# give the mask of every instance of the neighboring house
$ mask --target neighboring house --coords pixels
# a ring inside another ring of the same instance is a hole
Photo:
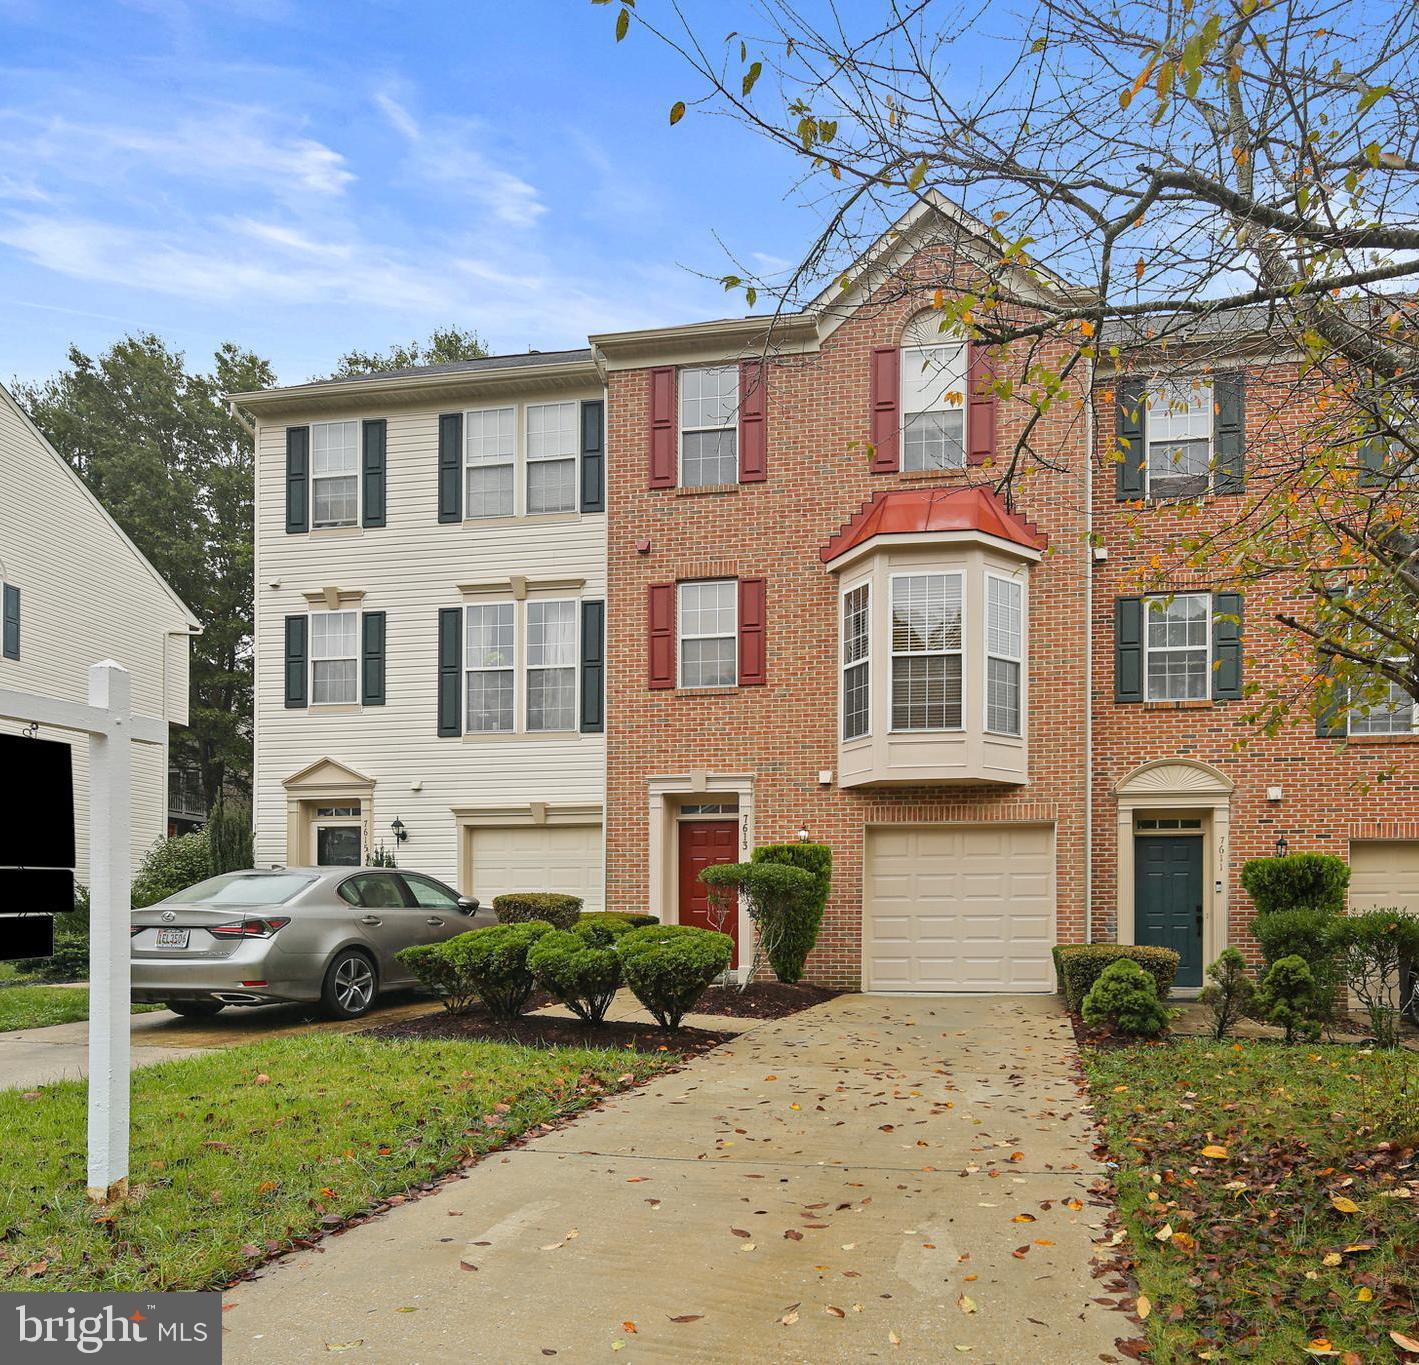
[[[87,701],[89,665],[112,658],[131,673],[133,710],[183,726],[188,720],[189,639],[201,625],[109,515],[90,490],[44,438],[7,391],[0,389],[0,549],[0,601],[3,605],[3,627],[0,631],[0,687],[71,701]],[[165,747],[134,745],[132,843],[135,859],[166,834],[168,757]],[[79,882],[88,880],[88,748],[86,739],[43,726],[38,736],[72,743]],[[0,717],[0,730],[14,734],[25,729],[24,718]],[[23,774],[6,774],[6,781],[23,782]]]
[[[562,889],[600,906],[603,886],[605,505],[604,389],[589,350],[498,357],[232,396],[257,423],[254,820],[258,863],[337,864],[367,862],[381,850],[481,898],[520,889]]]

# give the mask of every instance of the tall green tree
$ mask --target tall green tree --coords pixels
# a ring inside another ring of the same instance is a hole
[[[38,427],[85,481],[114,518],[201,621],[204,632],[191,642],[190,728],[173,735],[173,761],[200,771],[205,802],[214,803],[225,793],[249,794],[251,788],[254,462],[251,437],[229,414],[222,394],[268,387],[276,381],[270,363],[230,343],[222,344],[205,373],[189,369],[184,356],[150,333],[122,338],[95,358],[71,346],[67,368],[46,382],[19,388],[18,397]]]
[[[426,342],[413,340],[406,344],[396,343],[386,351],[366,352],[352,349],[341,357],[332,378],[348,378],[369,373],[377,373],[417,366],[439,364],[483,358],[489,354],[488,346],[474,331],[453,326],[434,329]]]

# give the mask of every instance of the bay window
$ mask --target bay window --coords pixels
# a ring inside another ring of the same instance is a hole
[[[1023,651],[1023,585],[1018,581],[987,573],[986,580],[986,729],[997,734],[1017,736],[1021,733],[1021,671]]]
[[[359,513],[359,470],[360,422],[313,423],[310,428],[312,528],[324,528],[357,525]]]
[[[737,483],[739,476],[737,438],[739,391],[739,370],[736,365],[710,368],[681,369],[679,375],[680,475],[682,486],[695,487]]]
[[[892,730],[956,730],[962,725],[962,574],[956,573],[894,575],[891,584],[891,664]]]
[[[870,731],[870,585],[861,584],[844,593],[842,601],[842,702],[843,736],[846,740],[861,738]]]

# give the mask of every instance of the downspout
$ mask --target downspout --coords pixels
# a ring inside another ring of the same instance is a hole
[[[1085,540],[1086,562],[1085,608],[1084,745],[1084,864],[1083,875],[1085,943],[1093,944],[1092,919],[1093,855],[1093,708],[1092,703],[1093,637],[1094,511],[1093,507],[1095,423],[1094,387],[1094,362],[1090,358],[1087,371],[1085,501]]]

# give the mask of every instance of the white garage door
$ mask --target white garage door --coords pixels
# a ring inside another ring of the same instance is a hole
[[[923,826],[870,829],[867,834],[864,910],[864,983],[866,990],[1035,992],[1053,990],[1051,950],[1054,940],[1054,830],[1048,826]]]
[[[602,831],[600,824],[476,827],[470,829],[472,893],[486,906],[496,894],[521,891],[555,891],[581,896],[586,910],[597,911],[603,908]]]
[[[1419,841],[1354,841],[1350,849],[1351,877],[1349,900],[1351,910],[1366,910],[1374,907],[1399,908],[1419,914]]]

